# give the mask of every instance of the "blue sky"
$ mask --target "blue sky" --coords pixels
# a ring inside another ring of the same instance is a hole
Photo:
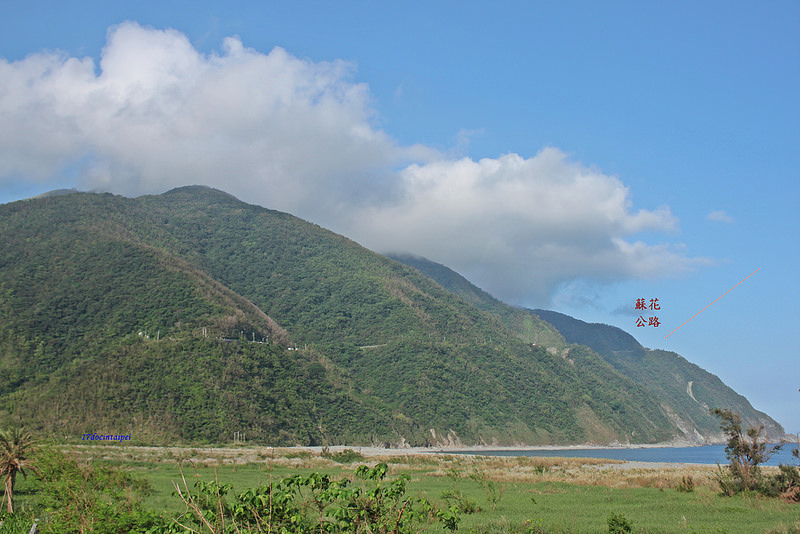
[[[39,2],[5,3],[0,23],[0,183],[0,202],[10,202],[56,188],[101,189],[128,195],[150,194],[192,183],[210,184],[251,202],[295,214],[345,234],[378,251],[408,251],[447,264],[487,290],[514,304],[555,309],[582,319],[621,326],[648,347],[673,350],[715,374],[793,432],[800,430],[800,357],[797,340],[798,266],[800,135],[800,4],[793,2],[385,2],[242,2],[233,7],[211,2]],[[660,298],[660,327],[636,328],[635,299]],[[758,268],[758,272],[667,338],[669,333]]]

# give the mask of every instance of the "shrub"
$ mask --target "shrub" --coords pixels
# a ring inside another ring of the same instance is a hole
[[[421,524],[438,520],[448,529],[454,530],[459,522],[459,510],[455,507],[445,510],[437,510],[427,501],[406,496],[407,474],[389,482],[384,481],[388,467],[384,462],[372,468],[362,465],[355,470],[355,480],[333,480],[327,475],[313,472],[307,476],[298,474],[287,477],[275,484],[266,484],[231,497],[229,484],[197,481],[191,491],[183,477],[182,485],[176,485],[176,493],[186,506],[186,513],[147,531],[151,534],[167,534],[190,531],[209,531],[217,533],[268,532],[318,533],[323,532],[393,532],[400,534],[418,531]]]
[[[455,505],[459,511],[465,514],[472,514],[480,511],[480,509],[475,501],[467,497],[465,497],[461,491],[454,489],[450,489],[448,490],[444,490],[441,494],[442,499],[448,502],[449,505]]]
[[[714,475],[721,491],[722,495],[727,496],[733,496],[741,490],[740,484],[737,481],[728,466],[718,466],[717,471]]]
[[[474,481],[478,483],[486,495],[487,500],[491,506],[491,510],[495,511],[497,506],[503,495],[505,488],[503,484],[489,479],[485,473],[476,469],[470,474],[470,478]]]
[[[104,533],[131,532],[152,524],[156,515],[146,511],[142,507],[142,498],[153,490],[146,481],[138,480],[125,471],[97,463],[93,464],[80,462],[53,448],[41,450],[37,455],[38,477],[44,482],[40,495],[41,502],[48,514],[46,523],[48,532],[87,532]]]
[[[542,519],[536,519],[534,520],[527,520],[525,524],[525,534],[548,534],[544,527]]]
[[[632,532],[632,523],[622,514],[612,513],[607,517],[608,530],[609,534],[623,534]]]
[[[365,460],[364,456],[358,452],[351,449],[346,449],[335,453],[331,453],[327,451],[323,451],[321,455],[323,457],[338,463],[347,464]]]
[[[694,479],[690,476],[683,476],[681,480],[676,489],[680,492],[689,493],[694,491]]]
[[[780,445],[769,447],[765,439],[762,439],[763,425],[757,428],[751,428],[744,432],[740,415],[726,409],[715,409],[710,412],[721,419],[720,427],[728,436],[726,455],[729,461],[728,468],[731,478],[719,476],[720,485],[724,495],[731,495],[740,491],[746,491],[755,490],[764,492],[766,486],[760,470],[760,465],[766,461],[779,449]]]
[[[800,469],[796,466],[785,465],[781,464],[778,473],[774,478],[773,496],[778,496],[787,502],[800,502]],[[796,456],[797,449],[793,452]]]
[[[290,452],[285,455],[285,458],[290,459],[299,458],[304,460],[311,459],[313,455],[310,451],[301,450],[294,452]]]

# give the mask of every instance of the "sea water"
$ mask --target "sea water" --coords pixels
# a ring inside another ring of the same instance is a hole
[[[663,447],[584,449],[522,450],[495,450],[445,451],[449,454],[470,454],[484,456],[525,456],[598,458],[631,461],[660,462],[673,463],[716,464],[724,465],[728,463],[725,453],[725,445],[709,445],[693,447]],[[798,459],[792,456],[792,451],[798,448],[796,444],[786,444],[767,461],[762,465],[771,465],[776,466],[780,464],[798,465]]]

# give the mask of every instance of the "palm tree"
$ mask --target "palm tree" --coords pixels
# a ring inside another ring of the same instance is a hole
[[[32,469],[28,456],[33,449],[34,441],[30,433],[22,428],[14,428],[10,430],[0,430],[0,476],[4,478],[5,491],[4,499],[7,503],[7,511],[13,514],[13,493],[17,472],[21,473],[26,477],[25,468]]]

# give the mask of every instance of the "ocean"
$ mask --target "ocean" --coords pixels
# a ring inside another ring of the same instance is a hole
[[[725,445],[709,445],[694,447],[663,447],[629,448],[585,449],[529,450],[478,450],[446,451],[447,454],[471,454],[485,456],[524,456],[600,458],[631,461],[708,464],[719,464],[723,465],[728,463],[725,453]],[[786,444],[763,465],[776,465],[783,464],[798,465],[798,460],[792,456],[792,451],[798,448],[798,444]]]

